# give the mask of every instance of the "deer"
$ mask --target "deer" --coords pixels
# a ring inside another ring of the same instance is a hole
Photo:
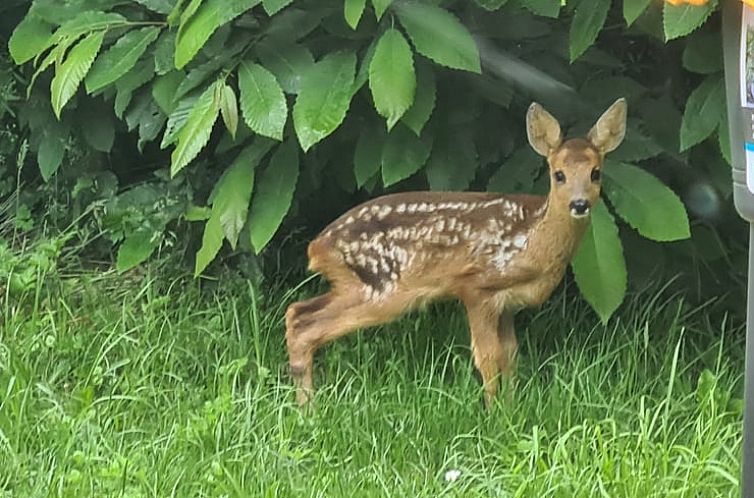
[[[548,195],[421,191],[387,194],[362,203],[342,214],[307,245],[308,269],[321,275],[331,284],[328,293],[289,305],[285,314],[285,336],[290,370],[298,405],[306,406],[313,397],[313,357],[316,350],[329,342],[360,329],[391,322],[404,313],[441,297],[460,300],[466,312],[475,367],[481,376],[485,406],[489,407],[498,393],[501,381],[514,379],[518,346],[513,317],[521,309],[541,306],[559,285],[588,227],[592,207],[600,200],[601,172],[605,155],[620,146],[626,131],[627,102],[622,97],[609,106],[584,137],[564,140],[557,120],[539,104],[533,101],[526,113],[526,133],[531,148],[547,160],[550,183]]]

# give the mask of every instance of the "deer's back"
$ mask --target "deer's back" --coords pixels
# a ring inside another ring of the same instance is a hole
[[[385,295],[403,286],[427,289],[427,293],[440,294],[449,293],[456,275],[461,275],[471,265],[477,265],[482,271],[501,272],[525,247],[528,231],[544,210],[545,197],[526,195],[508,195],[474,192],[409,192],[379,197],[351,209],[325,228],[309,246],[310,268],[335,282],[355,277],[356,282],[363,284],[367,297]]]

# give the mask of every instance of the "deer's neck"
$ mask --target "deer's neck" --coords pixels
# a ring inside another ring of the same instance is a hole
[[[542,217],[535,227],[534,242],[543,256],[555,264],[565,266],[570,262],[582,239],[589,222],[589,217],[581,218],[575,218],[571,215],[569,207],[555,201],[548,195],[545,211]]]

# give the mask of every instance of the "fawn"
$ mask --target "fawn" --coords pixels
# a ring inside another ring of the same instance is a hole
[[[296,400],[302,406],[313,394],[312,363],[315,350],[328,342],[360,328],[389,322],[400,314],[430,300],[443,297],[460,298],[467,311],[474,361],[482,377],[487,407],[497,393],[500,374],[508,379],[514,374],[517,346],[513,315],[522,308],[542,305],[560,282],[589,223],[590,208],[600,199],[601,168],[605,154],[617,148],[625,136],[627,104],[621,97],[608,108],[585,137],[563,141],[559,122],[536,102],[528,108],[526,119],[528,140],[533,149],[548,160],[551,187],[547,196],[514,195],[474,192],[410,192],[381,196],[351,209],[325,228],[308,246],[309,269],[322,274],[332,285],[329,293],[290,305],[286,313],[286,338],[291,372],[297,391]]]

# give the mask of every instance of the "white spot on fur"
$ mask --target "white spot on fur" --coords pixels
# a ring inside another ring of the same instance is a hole
[[[547,202],[545,201],[542,206],[537,209],[534,213],[534,216],[537,217],[541,216],[546,210],[547,208]]]
[[[493,200],[483,203],[481,207],[485,208],[493,206],[504,202],[505,198],[500,198]]]
[[[525,235],[521,234],[517,234],[513,239],[513,243],[517,248],[521,249],[525,247],[527,241],[527,237]]]

